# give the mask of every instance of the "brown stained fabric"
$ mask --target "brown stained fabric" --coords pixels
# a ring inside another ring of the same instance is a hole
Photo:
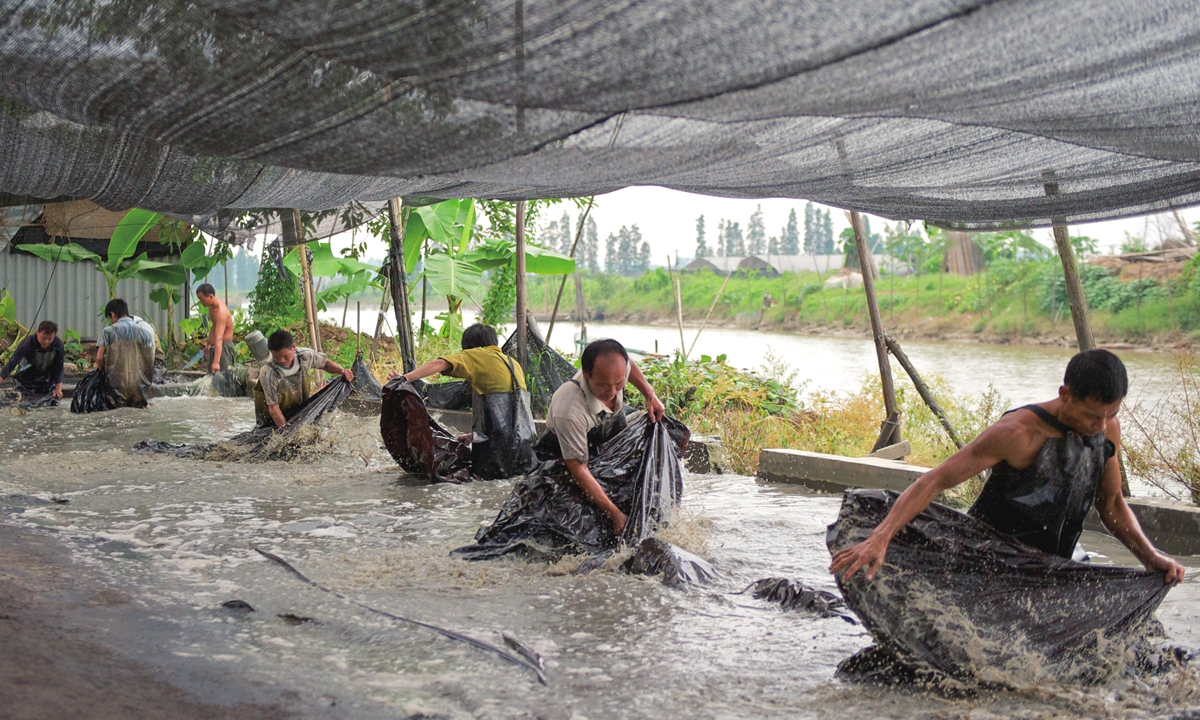
[[[460,442],[446,429],[430,417],[424,401],[411,383],[400,376],[383,386],[380,426],[385,446],[399,465],[409,474],[427,477],[431,483],[444,482],[458,483],[477,479],[470,472],[470,446]]]

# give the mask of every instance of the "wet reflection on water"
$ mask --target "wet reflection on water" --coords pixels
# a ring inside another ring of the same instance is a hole
[[[203,668],[226,667],[246,682],[295,690],[302,708],[337,706],[340,717],[380,717],[421,712],[458,717],[870,717],[1049,716],[1055,713],[1144,717],[1185,708],[1200,687],[1194,675],[1094,689],[1048,687],[955,702],[925,694],[846,686],[832,679],[836,663],[870,642],[861,628],[780,610],[736,592],[763,576],[785,576],[831,590],[824,527],[835,518],[840,499],[738,476],[688,476],[682,515],[666,533],[669,539],[709,559],[724,575],[713,585],[679,592],[652,579],[609,572],[573,576],[570,558],[552,566],[514,561],[467,563],[447,555],[491,519],[511,488],[510,482],[430,486],[404,476],[384,452],[365,460],[357,449],[366,437],[378,442],[377,421],[336,414],[328,433],[342,451],[309,463],[210,463],[128,453],[130,445],[149,436],[184,443],[225,438],[248,427],[254,414],[248,400],[185,398],[155,401],[149,410],[76,417],[63,410],[0,417],[0,504],[9,520],[53,530],[80,561],[126,590],[154,620],[123,641],[132,653],[151,662],[204,675]],[[278,553],[310,577],[371,606],[449,627],[493,643],[507,631],[546,656],[551,685],[542,689],[528,673],[436,636],[375,617],[302,584],[252,551],[255,546]],[[1178,641],[1200,646],[1200,633],[1189,609],[1200,587],[1194,580],[1171,594],[1160,615]],[[1123,564],[1130,558],[1110,540],[1088,533],[1087,546]],[[219,607],[226,600],[243,599],[258,611],[237,616]],[[277,617],[289,613],[314,620],[296,623]]]

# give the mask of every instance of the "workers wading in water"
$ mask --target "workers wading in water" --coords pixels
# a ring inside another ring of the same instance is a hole
[[[65,349],[62,340],[57,337],[57,326],[54,322],[47,320],[40,323],[36,332],[30,334],[17,346],[8,362],[0,371],[0,380],[6,379],[11,375],[14,383],[21,392],[32,395],[51,395],[55,400],[63,398],[62,383],[64,368]]]
[[[104,372],[117,404],[145,408],[148,404],[148,394],[154,372],[155,344],[153,332],[130,317],[127,303],[121,299],[113,299],[105,306],[105,314],[111,323],[109,327],[104,328],[97,339],[97,353],[95,366]]]
[[[885,518],[864,542],[835,553],[830,570],[848,577],[862,568],[871,580],[885,561],[888,543],[905,525],[924,510],[936,496],[991,467],[992,472],[969,514],[1037,549],[1070,559],[1093,503],[1106,528],[1129,549],[1148,570],[1163,572],[1165,583],[1180,583],[1185,575],[1182,566],[1153,547],[1123,497],[1117,455],[1122,437],[1116,416],[1128,387],[1126,368],[1115,355],[1102,349],[1078,353],[1068,364],[1058,398],[1010,411],[970,443],[912,484],[898,499]]]
[[[665,408],[635,363],[631,361],[624,347],[614,339],[602,339],[590,343],[581,355],[581,370],[569,381],[560,386],[553,396],[547,418],[547,432],[538,442],[539,455],[563,458],[572,478],[588,498],[599,507],[612,522],[615,534],[619,535],[627,522],[627,515],[614,504],[589,469],[589,459],[596,449],[626,427],[623,393],[626,382],[631,382],[645,398],[646,410],[652,423],[662,419]]]
[[[205,283],[197,287],[196,294],[199,301],[208,311],[210,323],[210,331],[204,346],[204,366],[211,375],[220,371],[232,369],[236,361],[236,350],[233,340],[233,323],[231,314],[226,305],[217,296],[214,288],[211,284]]]
[[[431,361],[402,376],[410,382],[440,373],[466,380],[472,388],[472,432],[458,439],[471,444],[471,472],[481,478],[490,479],[509,477],[525,473],[533,463],[533,443],[536,435],[523,368],[500,349],[495,329],[485,325],[475,324],[465,330],[462,339],[462,352]],[[388,379],[399,377],[400,373],[392,373]]]
[[[306,404],[313,394],[312,383],[312,370],[324,370],[330,374],[341,375],[349,382],[353,382],[353,373],[321,354],[307,348],[296,348],[291,333],[281,329],[274,332],[268,339],[268,348],[271,354],[271,361],[267,362],[253,391],[258,426],[282,428]]]

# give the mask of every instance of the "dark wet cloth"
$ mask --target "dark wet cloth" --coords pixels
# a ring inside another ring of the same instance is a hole
[[[35,333],[30,333],[14,350],[13,354],[0,372],[0,379],[11,377],[21,390],[40,395],[49,394],[63,378],[65,350],[62,340],[56,336],[48,349],[43,349]]]
[[[426,477],[430,482],[464,482],[476,479],[471,472],[471,447],[459,441],[455,436],[431,417],[421,396],[410,382],[401,376],[390,381],[383,387],[380,422],[381,434],[386,448],[399,465],[409,474]]]
[[[98,369],[92,369],[75,386],[70,407],[71,413],[82,414],[106,411],[115,409],[123,405],[119,396],[114,392],[109,383],[107,374]]]
[[[231,340],[221,342],[221,353],[219,371],[227,371],[232,370],[236,363],[237,355],[236,344]],[[203,362],[205,372],[211,373],[211,368],[215,351],[214,346],[206,346]]]
[[[933,503],[897,533],[889,545],[886,560],[872,581],[860,571],[850,578],[838,577],[841,595],[876,640],[879,650],[910,670],[966,681],[996,681],[1003,685],[1010,674],[1029,671],[1074,681],[1099,681],[1123,669],[1125,649],[1134,646],[1157,626],[1152,615],[1169,590],[1162,573],[1080,563],[1034,549],[966,514]],[[881,490],[847,490],[837,522],[829,527],[826,541],[831,554],[863,541],[888,513],[899,494]],[[847,672],[869,665],[860,659],[844,664]]]
[[[587,467],[613,503],[629,518],[619,539],[614,533],[611,520],[578,487],[561,458],[545,460],[516,484],[493,524],[477,532],[475,543],[452,552],[470,560],[489,559],[516,552],[552,559],[565,554],[596,554],[615,547],[619,541],[632,546],[651,536],[680,502],[683,489],[680,461],[691,433],[680,421],[667,417],[655,424],[639,413],[622,429],[598,446]],[[557,440],[549,432],[538,445],[549,452],[558,447]]]
[[[534,464],[533,446],[537,435],[530,405],[530,394],[521,388],[514,361],[506,357],[510,380],[508,392],[472,393],[472,432],[471,453],[472,471],[476,476],[487,479],[507,478],[526,473]]]
[[[382,395],[382,389],[380,384],[364,361],[363,355],[360,351],[356,356],[351,368],[354,378],[353,384],[357,395],[364,398],[376,400],[380,400]]]
[[[430,417],[427,406],[415,386],[399,376],[383,388],[380,422],[381,432],[385,445],[395,460],[408,473],[425,477],[431,482],[460,482],[498,479],[523,474],[534,465],[533,444],[536,431],[529,405],[529,393],[518,389],[481,395],[474,393],[472,443],[465,444]]]
[[[315,425],[322,417],[336,409],[353,391],[353,386],[342,377],[337,377],[303,404],[284,427],[257,427],[222,442],[210,444],[184,445],[152,440],[138,442],[132,451],[139,454],[171,454],[183,457],[214,460],[234,460],[256,462],[276,460],[289,460],[304,454],[304,444],[312,444],[309,438],[300,434],[300,429]]]
[[[1085,518],[1093,505],[1106,463],[1115,453],[1114,445],[1101,434],[1083,436],[1059,421],[1045,409],[1029,404],[1020,409],[1033,411],[1044,423],[1064,434],[1062,438],[1048,438],[1031,465],[1024,469],[1016,470],[1004,462],[994,467],[977,500],[968,513],[996,529],[1044,552],[1070,558],[1082,532]]]

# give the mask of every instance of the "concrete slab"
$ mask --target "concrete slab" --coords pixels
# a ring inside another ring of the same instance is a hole
[[[898,461],[871,457],[857,458],[787,449],[765,449],[760,451],[758,476],[771,481],[801,484],[817,491],[840,493],[849,487],[879,488],[902,491],[929,469]]]

